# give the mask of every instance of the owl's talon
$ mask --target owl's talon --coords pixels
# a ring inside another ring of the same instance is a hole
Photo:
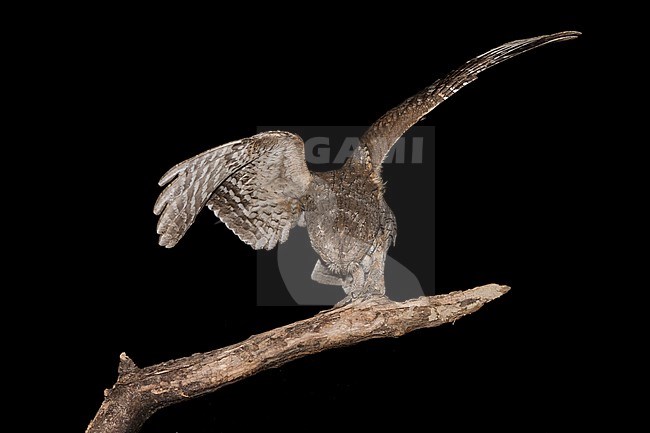
[[[359,293],[353,293],[347,296],[336,304],[335,304],[333,308],[338,308],[346,306],[354,302],[364,302],[374,300],[378,300],[387,297],[379,291],[371,291],[373,290]]]
[[[340,308],[348,305],[354,301],[355,300],[352,296],[348,295],[346,297],[334,305],[332,309]]]

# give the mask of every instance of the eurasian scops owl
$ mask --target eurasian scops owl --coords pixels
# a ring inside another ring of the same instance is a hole
[[[163,176],[159,184],[166,187],[157,200],[153,211],[160,217],[157,227],[161,245],[170,248],[178,243],[203,207],[207,206],[243,241],[255,249],[271,249],[288,238],[290,230],[297,225],[306,226],[312,246],[320,258],[313,269],[312,278],[319,283],[342,286],[347,295],[345,302],[358,298],[385,294],[384,267],[387,250],[396,238],[395,216],[383,198],[382,162],[394,143],[412,126],[433,109],[464,86],[475,80],[482,71],[520,54],[549,43],[576,38],[581,33],[570,31],[509,42],[471,60],[385,114],[365,132],[353,154],[339,170],[324,172],[312,172],[307,168],[303,140],[295,134],[279,131],[265,132],[213,148],[176,165]]]

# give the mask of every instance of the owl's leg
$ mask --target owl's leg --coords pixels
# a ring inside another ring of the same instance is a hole
[[[353,262],[348,267],[348,273],[342,286],[347,296],[334,307],[340,307],[358,299],[366,299],[385,296],[386,290],[385,286],[384,271],[387,249],[387,245],[379,247],[370,255],[364,257],[361,263]]]
[[[297,222],[297,225],[300,227],[306,227],[307,223],[306,222],[305,211],[301,212]]]
[[[367,256],[363,261],[367,263],[366,270],[366,277],[364,283],[363,291],[364,297],[381,296],[385,296],[386,288],[385,289],[384,270],[387,251],[387,248],[383,247],[379,247],[371,256]]]
[[[362,297],[365,278],[365,274],[364,269],[361,264],[355,262],[348,264],[348,274],[344,279],[342,287],[346,294],[346,297],[341,301],[335,305],[335,308],[346,305],[353,301]]]
[[[316,264],[311,275],[311,279],[321,284],[329,285],[342,286],[344,283],[343,279],[338,275],[332,273],[327,267],[323,265],[320,259],[319,259]]]

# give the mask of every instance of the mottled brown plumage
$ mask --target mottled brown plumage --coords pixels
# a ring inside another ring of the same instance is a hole
[[[548,43],[576,38],[579,32],[563,32],[549,35],[509,42],[469,61],[448,75],[388,112],[367,130],[361,138],[359,147],[341,169],[324,173],[310,172],[306,165],[303,140],[295,134],[278,131],[266,132],[212,149],[176,165],[161,178],[160,186],[167,185],[155,204],[154,211],[160,218],[157,229],[161,246],[172,247],[181,239],[201,209],[207,205],[240,239],[256,249],[271,249],[286,240],[291,229],[297,224],[306,225],[312,245],[320,257],[311,277],[318,282],[343,286],[349,298],[384,294],[384,264],[387,250],[396,238],[395,217],[383,198],[382,162],[391,148],[402,135],[425,115],[465,85],[475,80],[480,72],[517,55]]]

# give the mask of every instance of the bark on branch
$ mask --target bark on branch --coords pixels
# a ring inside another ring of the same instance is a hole
[[[269,368],[277,367],[295,359],[329,349],[351,345],[374,338],[397,337],[418,329],[434,327],[454,321],[481,308],[484,304],[499,297],[508,291],[510,287],[491,284],[464,291],[430,297],[422,297],[404,302],[395,302],[385,298],[352,303],[344,307],[324,311],[311,318],[290,324],[252,337],[240,343],[209,352],[170,361],[141,369],[124,353],[120,355],[119,374],[116,384],[104,392],[105,398],[98,412],[87,428],[86,433],[136,433],[147,419],[156,411],[172,404],[208,393]]]

